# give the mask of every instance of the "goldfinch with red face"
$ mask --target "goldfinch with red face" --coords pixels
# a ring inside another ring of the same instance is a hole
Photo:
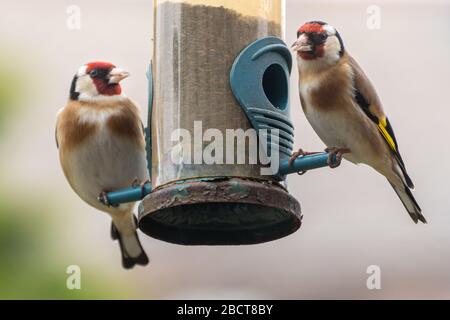
[[[113,64],[104,62],[94,62],[83,66],[79,69],[72,82],[68,104],[58,113],[56,129],[56,137],[62,169],[70,185],[80,198],[93,207],[108,214],[112,217],[111,234],[114,240],[119,240],[122,257],[123,268],[130,269],[137,265],[146,265],[149,261],[138,237],[136,221],[133,212],[135,204],[124,204],[117,207],[108,206],[105,193],[129,187],[135,181],[145,182],[149,179],[147,168],[144,134],[138,108],[131,100],[122,94],[120,82],[129,76],[127,72],[114,66]]]
[[[318,21],[312,21],[305,24],[298,29],[297,40],[292,47],[297,55],[301,104],[306,117],[315,131],[324,143],[328,146],[327,150],[330,154],[329,162],[332,167],[335,162],[331,159],[336,159],[338,164],[344,158],[353,163],[369,165],[381,174],[385,176],[396,192],[414,222],[428,223],[411,191],[414,185],[406,170],[393,129],[384,111],[380,100],[373,86],[361,68],[345,49],[343,41],[337,30],[329,24]]]

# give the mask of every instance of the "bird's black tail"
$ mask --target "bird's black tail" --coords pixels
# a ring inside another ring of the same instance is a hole
[[[399,188],[392,183],[391,184],[393,188],[397,194],[411,217],[416,224],[420,221],[425,224],[427,224],[427,219],[423,216],[422,211],[419,205],[415,199],[409,187],[405,184]]]
[[[148,264],[149,260],[140,242],[137,232],[136,232],[130,236],[122,236],[113,223],[112,222],[111,231],[111,236],[113,240],[118,240],[120,246],[122,257],[122,264],[125,269],[132,269],[136,265],[140,265],[144,266]]]

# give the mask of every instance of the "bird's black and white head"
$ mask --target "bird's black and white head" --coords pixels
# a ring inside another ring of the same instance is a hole
[[[121,81],[129,76],[129,73],[108,62],[92,62],[80,67],[72,82],[70,93],[70,99],[75,100],[86,101],[98,99],[114,99],[122,96],[122,90],[120,84]]]
[[[297,41],[293,44],[292,48],[297,54],[297,59],[300,67],[309,67],[330,66],[336,64],[345,53],[344,45],[341,37],[337,30],[332,26],[324,22],[318,21],[314,21],[306,23],[297,30]]]

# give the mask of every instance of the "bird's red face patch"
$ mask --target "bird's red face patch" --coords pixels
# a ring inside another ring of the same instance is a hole
[[[87,64],[87,73],[91,73],[90,72],[95,69],[112,69],[116,67],[116,66],[111,63],[107,62],[100,62],[96,61],[98,62],[92,62]]]
[[[108,81],[101,79],[93,79],[93,81],[100,95],[111,96],[120,95],[122,92],[121,86],[118,84],[109,84]]]
[[[320,33],[324,32],[323,26],[317,23],[306,23],[298,29],[298,33]]]
[[[322,58],[325,54],[325,47],[322,43],[322,45],[318,45],[314,47],[314,51],[310,52],[299,52],[298,54],[302,59],[307,60],[314,60],[320,58]]]
[[[299,52],[298,55],[304,60],[305,60],[309,61],[314,60],[323,56],[323,53],[320,57],[317,53],[317,49],[313,52]]]
[[[122,91],[120,84],[110,84],[108,77],[110,71],[117,67],[111,63],[107,62],[92,62],[87,64],[86,72],[91,76],[93,83],[94,83],[99,94],[107,96],[121,95]]]

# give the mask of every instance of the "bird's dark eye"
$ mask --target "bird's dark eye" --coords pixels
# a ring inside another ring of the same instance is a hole
[[[320,44],[324,44],[328,36],[326,33],[313,33],[309,35],[310,38],[313,43],[318,45]]]
[[[90,74],[91,77],[97,77],[98,75],[98,70],[95,69],[91,71]]]

